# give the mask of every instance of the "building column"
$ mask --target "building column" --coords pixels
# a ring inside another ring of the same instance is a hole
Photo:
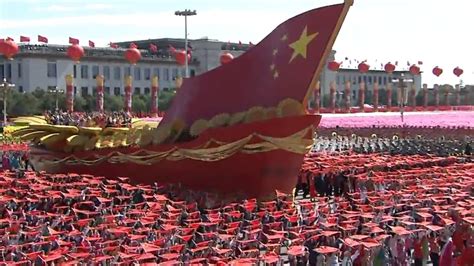
[[[388,111],[391,111],[392,105],[392,83],[390,82],[387,83],[387,89],[386,87],[387,93],[386,92],[387,97],[387,107]]]
[[[334,81],[333,80],[330,84],[330,101],[329,99],[330,111],[331,113],[335,113],[336,105],[336,90],[337,90],[336,86],[336,82]]]
[[[428,89],[427,84],[423,84],[423,106],[425,110],[428,106]]]
[[[379,98],[379,85],[377,81],[374,82],[373,91],[373,103],[375,111],[378,112]]]
[[[434,97],[436,110],[438,110],[439,106],[439,86],[438,84],[434,84],[433,90],[434,94]]]
[[[68,74],[65,78],[66,80],[66,106],[67,112],[68,112],[72,113],[74,110],[74,88],[73,84],[74,78],[73,80],[73,75]]]
[[[314,96],[314,105],[315,113],[320,113],[320,105],[321,101],[320,92],[320,81],[317,81],[316,85],[315,86],[313,94]]]
[[[349,81],[348,80],[345,84],[345,102],[346,110],[349,114],[350,113],[351,103],[351,82]]]
[[[125,77],[125,85],[124,90],[125,94],[124,101],[125,112],[130,113],[131,113],[132,109],[132,77],[133,76],[129,75]]]
[[[359,104],[360,112],[364,112],[365,96],[365,82],[363,81],[361,81],[359,85]]]
[[[153,76],[152,80],[151,93],[151,115],[154,117],[158,116],[159,108],[158,104],[159,90],[159,83],[158,76]]]
[[[410,96],[411,101],[411,105],[414,109],[416,106],[416,85],[414,84],[411,85]]]

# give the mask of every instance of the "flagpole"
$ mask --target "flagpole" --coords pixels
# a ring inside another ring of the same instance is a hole
[[[337,22],[334,30],[327,44],[318,66],[309,85],[307,92],[303,101],[303,103],[307,103],[312,91],[316,84],[319,79],[319,74],[325,64],[327,58],[334,44],[336,38],[340,30],[350,8],[353,4],[355,0],[344,0],[344,6],[340,16]]]

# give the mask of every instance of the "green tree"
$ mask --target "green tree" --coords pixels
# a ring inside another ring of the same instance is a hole
[[[123,110],[124,106],[124,101],[122,97],[120,96],[118,96],[106,94],[105,96],[104,94],[104,109],[107,111],[114,111]]]
[[[82,97],[75,97],[74,102],[74,111],[81,112],[85,112],[86,110],[87,104],[87,100],[86,100]]]

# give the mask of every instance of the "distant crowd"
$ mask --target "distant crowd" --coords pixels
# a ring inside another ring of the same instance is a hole
[[[99,127],[103,128],[108,127],[130,127],[132,122],[132,117],[129,113],[121,111],[122,112],[112,112],[100,113],[96,112],[92,113],[79,113],[77,112],[73,113],[58,110],[54,111],[48,111],[44,113],[45,120],[50,124],[57,125],[81,126],[84,127]]]

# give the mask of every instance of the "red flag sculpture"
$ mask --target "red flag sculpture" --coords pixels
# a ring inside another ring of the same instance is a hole
[[[88,41],[89,47],[94,48],[95,47],[95,43],[92,41],[90,40]]]
[[[73,112],[74,108],[74,95],[73,80],[73,76],[71,75],[66,75],[66,108],[68,112]]]
[[[98,112],[103,113],[104,111],[104,76],[102,75],[97,75],[96,79],[97,87],[97,95],[96,93],[97,101],[97,108]]]
[[[132,75],[131,77],[130,75],[125,77],[125,87],[124,89],[125,93],[124,104],[125,108],[125,112],[130,113],[132,110]]]
[[[184,80],[182,87],[177,93],[172,104],[160,124],[162,126],[181,118],[188,127],[199,119],[209,119],[220,113],[237,113],[256,106],[275,107],[284,99],[291,98],[303,103],[309,95],[310,88],[314,88],[318,78],[317,74],[325,64],[325,55],[332,45],[337,29],[343,20],[344,4],[338,4],[309,11],[288,20],[280,25],[257,45],[242,55],[234,59],[232,63],[222,66],[198,76]]]
[[[159,108],[158,110],[158,105],[159,87],[159,83],[158,76],[154,76],[152,79],[151,94],[151,114],[156,117],[158,114]]]
[[[48,38],[40,35],[38,35],[38,42],[47,43],[48,43]]]

